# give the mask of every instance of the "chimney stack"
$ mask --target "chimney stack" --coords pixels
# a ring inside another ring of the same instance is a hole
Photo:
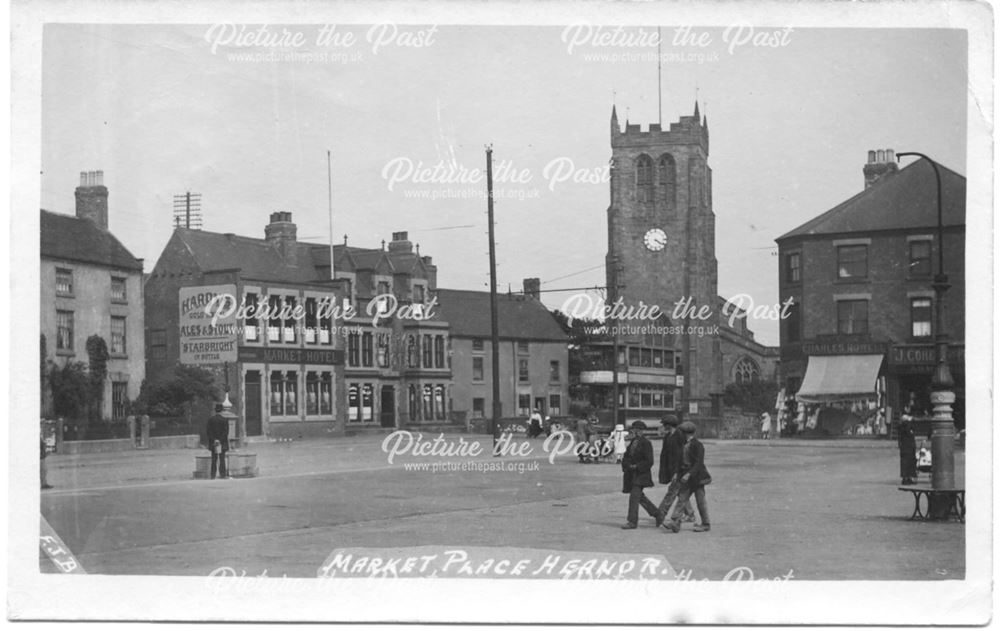
[[[408,240],[408,232],[404,231],[392,233],[392,240],[388,245],[389,252],[400,252],[411,253],[413,250],[413,246],[412,242]]]
[[[265,228],[265,239],[277,249],[288,265],[297,265],[296,246],[297,227],[292,221],[292,212],[273,212],[270,216],[270,222]]]
[[[540,297],[540,278],[525,278],[523,281],[523,292],[525,296],[538,300]]]
[[[108,207],[108,190],[103,184],[103,171],[80,172],[80,185],[75,189],[76,205],[76,217],[89,219],[102,229],[107,230],[109,226]]]
[[[893,149],[868,150],[868,162],[864,166],[863,171],[865,178],[865,189],[869,188],[885,177],[898,172],[898,166],[895,160],[895,153]]]

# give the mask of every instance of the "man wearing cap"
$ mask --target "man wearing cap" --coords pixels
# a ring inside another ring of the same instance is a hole
[[[662,421],[664,432],[661,449],[658,473],[658,480],[661,484],[668,485],[666,493],[659,505],[659,512],[661,516],[661,521],[668,516],[672,505],[678,495],[680,487],[680,469],[685,441],[683,436],[677,428],[680,423],[675,415],[668,415]],[[684,507],[684,521],[694,521],[694,513],[689,501]]]
[[[676,507],[671,514],[669,522],[665,523],[666,528],[672,532],[676,533],[680,531],[682,508],[689,500],[693,493],[702,522],[694,527],[695,532],[710,532],[710,521],[707,508],[704,486],[712,481],[704,462],[704,445],[694,436],[696,429],[695,425],[688,420],[680,424],[679,428],[685,440],[679,472],[680,476],[680,489]]]
[[[216,403],[215,408],[215,414],[208,419],[206,430],[208,446],[211,451],[211,468],[210,475],[211,479],[215,479],[217,470],[220,478],[229,478],[226,465],[228,446],[229,422],[221,413],[224,409],[224,405]]]
[[[634,421],[629,429],[629,436],[630,442],[622,459],[623,481],[623,493],[629,493],[629,500],[627,522],[621,529],[636,529],[638,522],[638,508],[640,504],[650,516],[654,517],[658,527],[663,519],[656,507],[644,494],[643,489],[653,486],[651,471],[653,464],[653,449],[651,444],[641,433],[647,426],[641,421]]]

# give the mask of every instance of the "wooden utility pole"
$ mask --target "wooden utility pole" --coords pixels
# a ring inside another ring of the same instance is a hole
[[[492,146],[488,145],[486,149],[488,208],[488,225],[489,247],[490,277],[491,340],[492,398],[492,413],[490,427],[493,438],[494,456],[496,456],[497,427],[502,414],[502,408],[500,397],[499,343],[498,324],[497,289],[494,220],[494,205],[492,171]]]

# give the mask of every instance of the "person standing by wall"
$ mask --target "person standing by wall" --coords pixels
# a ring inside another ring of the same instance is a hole
[[[640,504],[650,516],[654,517],[657,526],[661,525],[662,517],[657,508],[644,494],[644,488],[653,487],[651,472],[653,464],[653,449],[651,443],[640,433],[647,428],[643,421],[635,421],[629,429],[630,442],[622,459],[623,481],[623,493],[629,493],[627,522],[620,528],[625,529],[636,529],[638,525],[638,508]]]
[[[206,430],[208,446],[211,451],[211,463],[210,478],[215,480],[217,470],[220,478],[228,478],[227,462],[229,422],[221,413],[224,409],[222,404],[215,404],[215,414],[208,419]]]
[[[711,477],[704,463],[704,446],[694,435],[697,427],[689,421],[685,421],[679,428],[685,440],[680,470],[680,490],[676,506],[670,517],[670,521],[664,524],[669,531],[676,533],[680,531],[682,506],[689,501],[693,493],[702,523],[694,527],[695,532],[710,532],[710,521],[704,487],[711,482]]]

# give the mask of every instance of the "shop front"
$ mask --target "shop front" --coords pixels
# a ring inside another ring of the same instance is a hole
[[[836,436],[885,436],[889,433],[886,423],[885,397],[886,383],[884,372],[885,357],[881,354],[840,354],[834,355],[810,355],[801,385],[793,397],[794,405],[786,401],[785,406],[791,418],[779,418],[779,424],[788,427],[786,434],[796,434]]]
[[[936,349],[933,344],[899,344],[892,347],[888,355],[889,397],[893,411],[892,418],[897,421],[905,413],[915,421],[918,435],[928,430],[933,411],[930,399],[932,389],[932,377],[937,361]],[[955,383],[953,390],[956,396],[952,414],[957,432],[965,429],[964,396],[965,375],[964,370],[964,344],[949,345],[947,357],[950,371]]]

